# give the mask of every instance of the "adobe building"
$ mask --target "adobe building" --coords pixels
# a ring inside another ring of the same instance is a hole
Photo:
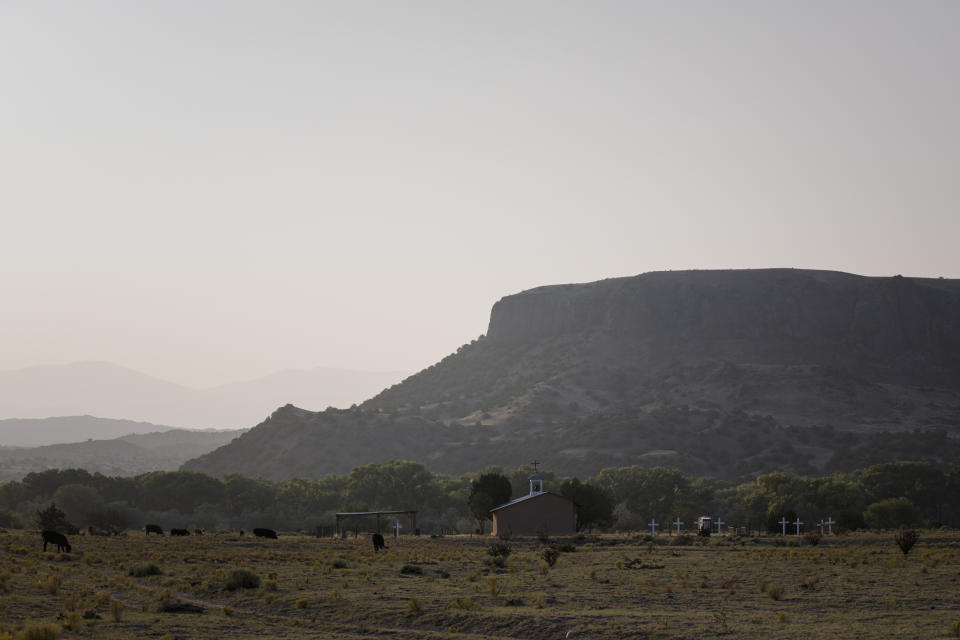
[[[576,530],[576,504],[567,497],[543,491],[543,478],[537,474],[530,476],[530,494],[491,509],[493,521],[492,535],[537,535],[542,532],[550,536],[560,536],[573,535]]]

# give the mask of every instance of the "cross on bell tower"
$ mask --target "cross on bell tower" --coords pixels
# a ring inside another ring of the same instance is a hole
[[[543,485],[543,478],[537,472],[537,466],[542,463],[538,461],[534,461],[531,463],[534,468],[534,474],[529,477],[530,485],[530,496],[544,492]]]

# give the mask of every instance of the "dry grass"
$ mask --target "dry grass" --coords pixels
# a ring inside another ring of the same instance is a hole
[[[428,639],[457,635],[469,640],[490,637],[521,638],[589,637],[599,639],[630,637],[686,638],[722,635],[745,639],[777,637],[832,638],[956,637],[960,611],[956,598],[960,569],[960,532],[924,532],[913,553],[906,558],[887,534],[823,538],[818,545],[782,545],[777,537],[702,545],[671,545],[667,536],[651,542],[616,535],[587,539],[572,549],[556,540],[559,553],[552,568],[542,557],[543,547],[536,539],[510,541],[510,554],[491,556],[488,539],[476,537],[402,538],[385,551],[374,553],[367,539],[336,540],[282,535],[279,540],[248,539],[221,533],[182,539],[150,537],[80,537],[68,562],[38,552],[37,534],[12,531],[0,538],[0,575],[5,589],[0,633],[16,637],[54,632],[64,637],[137,638],[149,627],[151,637],[298,638],[323,622],[324,637]],[[203,607],[204,613],[157,613],[158,603],[187,603]],[[142,576],[130,569],[146,562],[163,565],[163,575]],[[244,578],[264,576],[259,585],[233,589],[239,571]],[[490,557],[505,558],[504,567],[487,566]],[[98,621],[73,615],[90,611],[101,617]],[[56,590],[44,584],[56,576]],[[70,628],[61,631],[56,615]]]

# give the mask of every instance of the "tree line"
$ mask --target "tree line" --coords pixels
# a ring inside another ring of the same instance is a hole
[[[395,460],[356,467],[349,474],[274,482],[234,474],[219,478],[189,471],[153,472],[133,477],[113,477],[80,469],[52,470],[30,473],[20,481],[0,483],[0,527],[36,526],[38,514],[54,503],[74,527],[113,530],[142,527],[145,522],[155,522],[167,528],[185,526],[212,529],[239,529],[259,526],[311,532],[333,523],[335,512],[398,509],[416,509],[418,526],[427,534],[449,527],[462,532],[484,530],[491,507],[528,493],[531,468],[524,465],[508,471],[496,467],[457,476],[434,474],[417,462]],[[686,476],[672,468],[635,466],[608,468],[589,478],[564,478],[540,469],[547,490],[571,497],[578,505],[579,530],[644,530],[650,518],[665,522],[678,518],[690,528],[698,515],[720,517],[729,524],[756,530],[778,531],[780,518],[800,518],[808,524],[831,516],[843,529],[960,524],[960,465],[948,473],[927,462],[895,462],[876,465],[860,470],[815,478],[774,471],[747,483]]]

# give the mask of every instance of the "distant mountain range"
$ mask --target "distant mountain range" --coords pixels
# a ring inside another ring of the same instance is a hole
[[[157,470],[175,470],[189,459],[222,446],[242,434],[246,430],[193,430],[175,429],[144,423],[79,416],[32,420],[0,420],[0,436],[20,447],[0,447],[0,481],[17,480],[30,472],[54,468],[79,468],[114,476],[129,476]],[[47,444],[40,446],[22,446],[50,441],[69,442],[71,444]],[[108,434],[125,434],[117,437]]]
[[[283,371],[260,379],[223,385],[209,389],[199,390],[163,381],[124,367],[104,362],[84,362],[64,365],[39,366],[0,373],[0,418],[37,418],[84,415],[149,422],[187,428],[236,428],[249,427],[261,421],[277,407],[289,403],[320,411],[328,406],[348,407],[372,396],[403,377],[395,372],[373,372],[326,368]],[[0,432],[0,445],[12,444]]]
[[[902,457],[931,459],[947,465],[956,460],[960,430],[960,281],[901,277],[876,278],[829,271],[770,269],[766,270],[660,272],[583,284],[540,287],[501,299],[493,308],[487,333],[441,361],[350,410],[306,411],[288,405],[230,444],[187,463],[184,468],[223,474],[242,468],[246,474],[277,478],[318,476],[393,457],[422,461],[436,471],[456,472],[491,465],[511,467],[537,458],[562,474],[593,473],[606,465],[665,464],[693,473],[737,478],[775,469],[817,473]]]

